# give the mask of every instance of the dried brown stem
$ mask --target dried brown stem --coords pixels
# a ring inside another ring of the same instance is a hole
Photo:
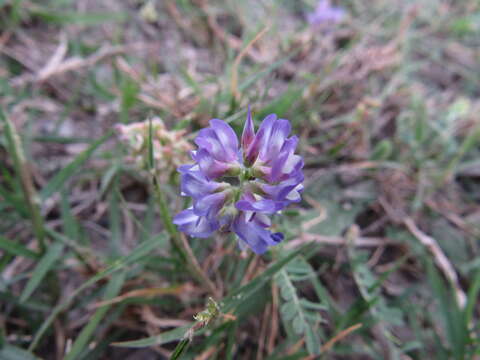
[[[346,246],[348,241],[342,237],[329,236],[317,235],[319,234],[304,233],[298,238],[290,241],[284,246],[288,249],[292,249],[297,247],[305,243],[311,242],[315,242],[326,245],[341,246]],[[399,243],[391,239],[386,238],[368,237],[357,237],[351,244],[358,247],[375,247],[387,245],[394,245]]]
[[[466,304],[466,296],[459,283],[457,273],[447,257],[434,238],[426,234],[419,229],[411,217],[407,217],[403,220],[405,225],[415,238],[421,242],[430,252],[434,258],[435,262],[445,276],[451,283],[455,290],[456,298],[460,307],[464,308]]]

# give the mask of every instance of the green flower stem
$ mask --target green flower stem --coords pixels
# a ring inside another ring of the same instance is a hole
[[[40,209],[40,201],[35,189],[32,178],[23,150],[20,138],[13,124],[0,107],[0,120],[4,125],[6,137],[13,161],[16,173],[20,177],[22,189],[24,194],[25,200],[28,205],[29,212],[33,227],[33,232],[38,242],[38,248],[42,254],[46,248],[45,239],[44,224]]]
[[[200,266],[187,240],[183,234],[179,232],[173,223],[171,214],[166,199],[165,195],[155,175],[153,175],[153,186],[161,217],[166,230],[171,237],[173,246],[183,261],[186,265],[188,270],[193,277],[207,289],[214,297],[218,298],[220,295],[213,282],[209,279]]]

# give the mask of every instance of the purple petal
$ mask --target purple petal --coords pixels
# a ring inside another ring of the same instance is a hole
[[[182,174],[186,173],[193,169],[197,165],[193,164],[186,164],[184,165],[180,165],[177,169],[178,172]]]
[[[209,152],[205,149],[201,149],[196,153],[195,158],[201,170],[206,177],[211,180],[218,178],[224,175],[232,169],[236,165],[229,163],[223,162],[216,160],[214,156]]]
[[[278,117],[274,114],[270,114],[263,120],[258,131],[246,152],[246,162],[249,164],[253,164],[256,160],[261,150],[265,143],[265,139],[267,139],[270,137],[270,133],[274,123]]]
[[[346,11],[342,8],[336,7],[331,6],[330,1],[326,0],[320,0],[317,5],[316,9],[313,13],[307,14],[307,19],[310,24],[318,25],[319,24],[331,22],[332,23],[337,23],[341,21],[344,17],[346,15]]]
[[[271,200],[267,199],[263,199],[257,201],[239,200],[235,205],[236,208],[243,211],[250,211],[264,213],[273,214],[277,212],[283,208],[283,206]]]
[[[263,226],[254,220],[250,221],[246,221],[245,214],[241,212],[235,219],[232,225],[233,230],[239,237],[242,240],[257,254],[261,254],[265,252],[269,246],[276,245],[280,237],[276,233],[272,238],[272,233],[264,228]]]
[[[219,160],[224,161],[228,161],[228,159],[222,145],[217,137],[215,132],[210,127],[205,129],[200,130],[198,135],[194,141],[198,146],[199,150],[204,149],[206,150],[214,156]]]
[[[257,253],[261,253],[265,252],[268,246],[272,246],[277,244],[279,239],[278,232],[273,238],[271,233],[269,230],[265,229],[263,225],[254,218],[252,221],[246,221],[242,213],[235,220],[233,226],[235,233],[252,248],[253,251]]]
[[[301,199],[301,195],[304,189],[304,188],[303,184],[299,184],[286,195],[285,199],[291,202],[299,202]]]
[[[279,119],[273,123],[270,132],[266,133],[262,143],[259,156],[261,160],[267,161],[276,156],[284,144],[287,137],[291,130],[291,126],[289,121],[284,119]]]
[[[271,238],[277,243],[281,242],[284,238],[284,237],[283,233],[278,232],[276,233],[271,234]]]
[[[303,190],[303,159],[294,153],[298,143],[298,137],[288,138],[291,128],[288,120],[280,119],[274,114],[267,116],[262,122],[256,134],[251,113],[249,108],[241,140],[241,149],[238,148],[238,140],[232,128],[222,120],[212,119],[209,127],[200,131],[195,141],[198,146],[198,150],[190,152],[195,164],[179,166],[182,194],[193,197],[193,206],[183,211],[174,218],[174,223],[178,225],[179,230],[196,237],[207,237],[218,229],[234,231],[239,237],[239,243],[249,247],[257,253],[262,253],[272,246],[283,240],[283,234],[270,232],[271,221],[268,215],[279,211],[292,202],[300,201],[300,195]],[[244,180],[236,185],[214,180],[225,176],[238,177]],[[233,193],[241,195],[239,201],[233,202]],[[241,162],[241,153],[243,152],[245,166]]]
[[[263,184],[259,185],[265,194],[264,196],[275,201],[280,202],[290,202],[295,200],[286,199],[292,191],[303,190],[303,189],[297,187],[303,182],[304,178],[302,171],[297,171],[296,173],[292,174],[290,178],[281,182],[281,183],[275,185]]]
[[[257,223],[258,224],[263,227],[266,228],[270,227],[271,225],[271,220],[269,216],[265,214],[259,213],[255,213],[254,218]]]
[[[205,129],[200,130],[198,136],[196,137],[195,142],[201,151],[203,149],[207,151],[217,160],[224,162],[228,162],[236,160],[238,156],[238,140],[236,135],[232,128],[228,124],[221,120],[217,119],[212,119],[210,122],[210,127]]]
[[[238,141],[237,136],[232,128],[225,122],[221,120],[217,119],[213,119],[209,121],[211,127],[215,133],[223,148],[226,156],[228,160],[232,161],[237,159],[238,147]]]
[[[250,106],[248,108],[247,118],[243,131],[241,141],[241,145],[245,152],[254,139],[255,136],[254,127],[253,121],[251,113]]]
[[[300,156],[294,154],[294,152],[298,143],[298,138],[294,136],[286,140],[285,140],[280,152],[277,157],[273,160],[270,174],[269,179],[272,182],[276,182],[281,180],[283,174],[288,174],[295,170],[302,160]]]
[[[214,220],[210,220],[205,217],[199,217],[194,213],[192,208],[187,208],[189,209],[184,210],[175,216],[172,222],[178,226],[179,230],[191,236],[201,238],[205,238],[210,236],[214,231],[218,229],[218,223]]]
[[[182,194],[195,198],[201,197],[212,192],[216,190],[220,187],[220,184],[208,180],[201,172],[197,171],[189,171],[182,174],[181,179],[181,188]]]
[[[225,202],[227,198],[228,192],[223,190],[222,192],[214,193],[203,197],[195,201],[193,208],[194,208],[194,213],[199,216],[215,217]]]

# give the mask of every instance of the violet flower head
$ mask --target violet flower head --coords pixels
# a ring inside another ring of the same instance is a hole
[[[331,5],[330,0],[319,0],[315,9],[313,13],[307,14],[307,19],[310,24],[314,25],[318,25],[328,23],[339,23],[346,15],[345,10],[339,7],[335,7]]]
[[[195,140],[198,150],[190,152],[194,163],[190,165],[182,165],[178,170],[181,175],[181,195],[192,197],[193,205],[175,216],[174,222],[182,232],[194,237],[203,238],[208,237],[216,231],[233,232],[238,236],[240,248],[250,247],[255,253],[264,253],[269,246],[275,245],[284,239],[282,233],[272,233],[269,229],[271,225],[270,215],[277,213],[291,203],[300,201],[303,188],[303,158],[294,153],[299,139],[295,136],[289,137],[291,127],[288,120],[280,119],[273,113],[264,119],[256,133],[251,114],[249,109],[240,143],[233,129],[221,119],[211,119],[209,127],[201,130]]]

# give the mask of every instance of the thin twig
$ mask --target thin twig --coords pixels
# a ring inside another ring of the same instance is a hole
[[[58,71],[58,69],[66,55],[68,50],[68,45],[66,36],[63,32],[60,37],[59,45],[45,66],[38,72],[37,77],[39,81],[43,81],[47,79]]]
[[[242,46],[242,41],[238,38],[226,32],[218,23],[215,17],[210,13],[206,7],[206,5],[202,3],[200,7],[206,16],[208,25],[213,33],[224,43],[231,48],[236,50],[240,50]],[[257,52],[252,49],[248,49],[247,54],[253,61],[258,62],[265,62],[265,59]]]
[[[321,353],[323,353],[331,349],[334,345],[336,343],[344,338],[354,331],[362,327],[362,326],[363,325],[360,323],[353,325],[348,328],[343,330],[336,335],[321,347]]]
[[[101,48],[93,54],[86,58],[76,57],[70,57],[61,62],[54,68],[50,68],[49,64],[52,59],[39,71],[34,74],[24,74],[10,80],[10,85],[13,87],[20,87],[31,83],[48,81],[53,77],[72,71],[92,66],[99,62],[104,60],[110,57],[150,47],[152,45],[138,44],[126,44],[128,45],[109,46],[111,45],[105,46]]]
[[[278,334],[279,326],[278,328],[279,316],[279,293],[278,286],[273,281],[271,290],[272,294],[272,311],[270,325],[270,332],[268,340],[267,348],[268,356],[272,353],[275,347],[275,342]]]
[[[464,308],[466,304],[466,296],[459,283],[457,273],[447,257],[434,238],[422,232],[410,217],[406,217],[404,220],[405,225],[415,238],[421,242],[432,254],[437,265],[446,277],[451,283],[455,290],[457,301],[460,307]]]
[[[239,53],[236,57],[232,66],[231,89],[233,95],[234,95],[235,99],[240,100],[240,95],[238,91],[238,68],[241,61],[255,43],[268,31],[269,27],[265,26]]]
[[[342,237],[329,236],[317,235],[319,234],[304,233],[300,237],[290,241],[285,245],[285,249],[292,249],[297,247],[305,243],[311,242],[315,242],[326,245],[341,246],[347,245],[347,240]],[[352,245],[359,247],[375,247],[387,245],[392,245],[399,244],[399,242],[394,241],[391,239],[386,238],[368,237],[359,237],[353,241]]]
[[[272,305],[270,304],[265,307],[265,310],[261,322],[261,326],[260,330],[259,335],[257,350],[256,360],[261,360],[263,357],[264,359],[263,355],[265,348],[266,336],[268,324],[268,320],[270,316],[271,318]]]
[[[192,288],[188,283],[177,286],[171,287],[158,287],[138,289],[132,290],[113,298],[95,303],[92,307],[93,309],[118,303],[130,298],[140,298],[138,297],[149,298],[161,295],[177,295],[188,292],[191,292]]]

